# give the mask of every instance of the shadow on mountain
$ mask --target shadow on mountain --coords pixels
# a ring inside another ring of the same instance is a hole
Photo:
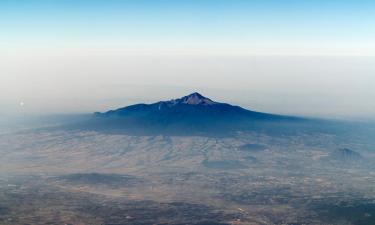
[[[301,133],[314,133],[318,132],[335,134],[339,132],[344,133],[350,129],[352,125],[337,122],[278,115],[252,111],[225,103],[221,103],[213,101],[197,93],[196,93],[177,99],[149,104],[137,104],[101,113],[95,113],[85,121],[66,126],[65,128],[78,130],[93,131],[110,134],[123,134],[137,136],[151,136],[155,135],[178,136],[212,136],[217,137],[228,136],[232,136],[242,132],[249,132],[266,133],[272,135],[293,135]]]
[[[138,104],[102,113],[96,113],[86,121],[69,127],[73,129],[90,130],[106,133],[136,135],[142,136],[147,135],[173,135],[177,136],[181,135],[220,136],[226,136],[235,134],[239,132],[246,132],[251,131],[262,132],[285,133],[286,131],[293,132],[296,125],[300,126],[302,121],[307,120],[295,117],[275,115],[247,110],[238,106],[234,106],[229,104],[215,102],[197,93],[196,93],[177,99],[149,104]]]

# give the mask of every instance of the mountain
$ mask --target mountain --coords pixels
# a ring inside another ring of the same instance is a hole
[[[196,92],[180,98],[167,101],[162,101],[151,104],[136,104],[102,113],[96,112],[90,122],[92,128],[114,132],[124,132],[136,134],[174,134],[178,135],[185,134],[224,134],[247,130],[262,129],[266,128],[268,123],[281,122],[295,122],[302,119],[294,117],[283,116],[252,111],[236,106],[225,103],[216,102]]]
[[[229,104],[216,102],[197,93],[193,93],[191,94],[180,98],[167,101],[162,101],[151,104],[138,104],[125,107],[103,113],[94,113],[98,117],[119,117],[123,118],[130,117],[138,117],[143,120],[152,120],[157,119],[167,123],[181,122],[189,120],[191,122],[197,122],[206,123],[207,121],[221,119],[232,120],[242,118],[249,118],[259,120],[275,120],[286,119],[286,117],[251,111],[247,110],[238,106],[234,106]]]
[[[331,158],[335,160],[346,162],[353,161],[363,160],[363,159],[362,155],[350,149],[346,148],[341,148],[343,149],[338,149],[331,153]]]

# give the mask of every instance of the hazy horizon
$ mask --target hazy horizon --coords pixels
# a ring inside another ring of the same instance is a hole
[[[5,63],[1,68],[11,74],[2,85],[1,105],[5,114],[43,114],[90,113],[96,111],[102,111],[142,102],[148,103],[180,97],[197,91],[214,100],[239,105],[249,109],[274,113],[318,117],[341,118],[374,119],[375,111],[375,104],[372,100],[375,96],[375,91],[372,87],[375,79],[372,75],[375,70],[372,65],[374,57],[337,57],[327,56],[323,57],[313,56],[298,57],[294,56],[166,56],[159,57],[153,56],[111,56],[99,54],[91,57],[69,56],[69,59],[49,58],[48,67],[44,66],[46,59],[30,59],[21,67],[8,68],[11,63]],[[30,78],[30,71],[35,71]]]
[[[53,1],[34,0],[30,1],[1,1],[0,6],[0,105],[3,114],[14,115],[69,113],[88,113],[107,110],[141,102],[147,103],[175,98],[197,91],[217,101],[226,102],[254,110],[272,113],[318,117],[341,118],[375,119],[375,75],[375,30],[371,23],[375,18],[375,4],[370,1],[323,1],[305,2],[288,0],[284,1],[147,1]]]

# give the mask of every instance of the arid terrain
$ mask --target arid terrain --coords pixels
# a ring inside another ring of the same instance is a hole
[[[128,135],[78,131],[74,132],[55,129],[33,129],[0,134],[0,150],[2,156],[0,160],[1,175],[0,192],[0,224],[193,224],[374,224],[375,220],[375,147],[371,141],[366,142],[358,137],[345,138],[323,133],[280,136],[272,136],[260,133],[239,133],[235,136],[217,138],[200,136],[132,136]]]

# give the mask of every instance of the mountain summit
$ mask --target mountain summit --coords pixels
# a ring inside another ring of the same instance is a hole
[[[107,129],[119,131],[126,131],[132,133],[146,133],[189,134],[216,133],[233,132],[252,129],[260,126],[259,123],[294,120],[297,118],[276,115],[252,111],[225,103],[216,102],[196,92],[186,96],[168,101],[161,101],[150,104],[137,104],[101,113],[95,113],[92,122],[99,129]]]
[[[212,99],[207,98],[200,94],[196,92],[178,99],[171,100],[170,102],[174,104],[182,104],[199,105],[212,105],[217,103],[211,100]]]

